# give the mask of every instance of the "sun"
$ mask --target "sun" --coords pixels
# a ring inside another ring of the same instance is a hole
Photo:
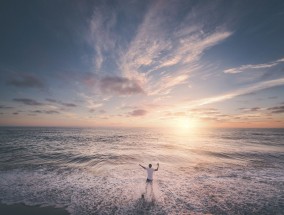
[[[196,119],[188,118],[179,118],[175,120],[176,122],[176,127],[182,129],[187,129],[185,130],[196,128],[198,127],[198,121]]]

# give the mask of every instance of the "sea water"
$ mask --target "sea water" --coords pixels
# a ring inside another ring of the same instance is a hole
[[[72,214],[284,214],[284,129],[213,129],[183,130],[128,128],[50,128],[0,127],[0,201],[7,204],[22,203],[29,205],[36,205],[64,207]],[[150,162],[155,169],[160,164],[159,170],[155,172],[153,184],[146,190],[146,171],[138,165],[148,166]]]

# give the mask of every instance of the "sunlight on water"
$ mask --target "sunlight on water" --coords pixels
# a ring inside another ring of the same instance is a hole
[[[224,130],[194,129],[155,129],[107,129],[103,128],[93,129],[37,128],[1,128],[0,173],[1,179],[0,184],[1,202],[12,203],[20,202],[32,205],[57,205],[67,207],[72,214],[187,214],[191,213],[234,214],[279,214],[283,211],[284,185],[284,155],[283,130],[253,130],[231,129]],[[155,169],[158,162],[160,163],[159,171],[155,172],[153,186],[146,189],[145,185],[146,173],[138,164],[146,166],[151,163]]]

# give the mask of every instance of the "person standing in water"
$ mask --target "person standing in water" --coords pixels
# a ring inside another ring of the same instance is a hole
[[[152,164],[149,164],[149,167],[147,168],[143,166],[140,164],[139,165],[144,169],[147,171],[147,177],[146,182],[148,183],[152,183],[153,179],[153,173],[154,171],[158,171],[159,167],[159,163],[157,163],[157,168],[155,169],[152,168]]]
[[[149,164],[149,167],[147,168],[143,166],[140,163],[139,165],[144,169],[147,171],[147,177],[146,181],[145,194],[142,194],[141,196],[143,200],[145,198],[144,195],[147,194],[148,189],[148,185],[150,185],[151,188],[150,195],[152,198],[153,201],[155,199],[155,195],[154,195],[152,183],[153,179],[153,175],[154,171],[158,171],[159,167],[159,163],[157,163],[157,168],[155,169],[152,168],[152,164]]]

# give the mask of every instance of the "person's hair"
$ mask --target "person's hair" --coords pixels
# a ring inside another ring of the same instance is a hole
[[[149,164],[149,168],[153,167],[152,166],[152,164]]]

